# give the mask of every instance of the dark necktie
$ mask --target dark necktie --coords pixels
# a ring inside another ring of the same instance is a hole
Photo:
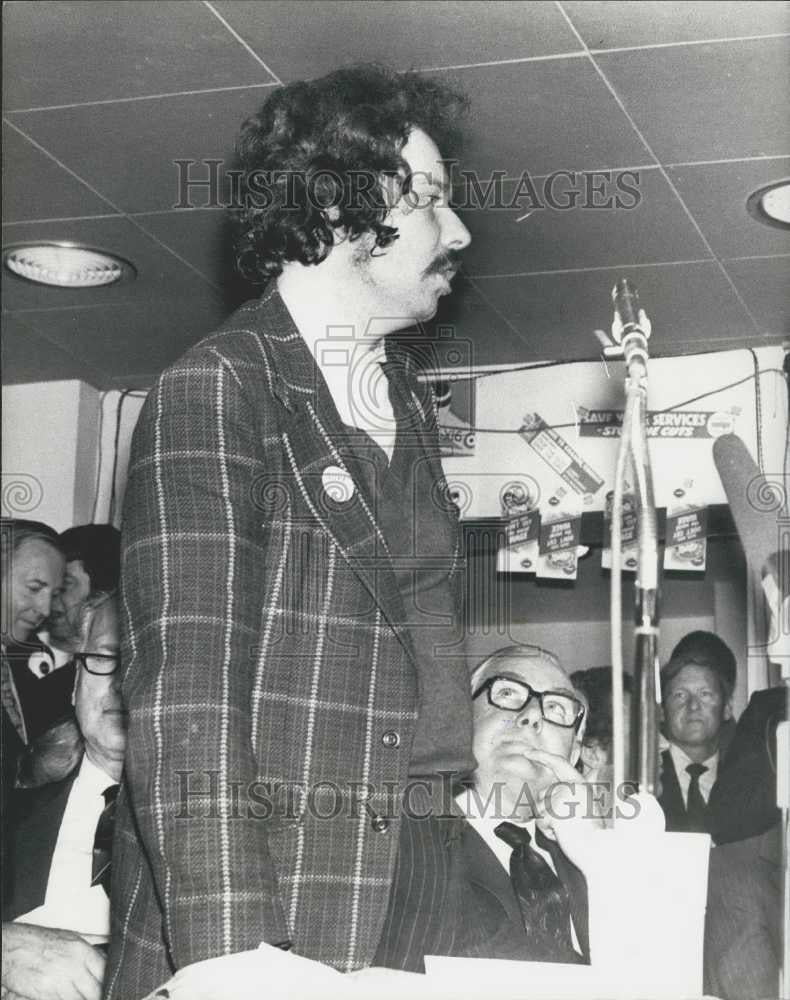
[[[691,763],[685,767],[691,779],[688,790],[686,811],[687,815],[687,828],[689,832],[707,832],[707,806],[700,789],[699,782],[700,776],[708,770],[707,766],[699,763]]]
[[[105,806],[98,820],[94,839],[93,852],[91,886],[101,885],[109,898],[110,892],[111,861],[113,836],[116,802],[120,785],[116,783],[108,786],[102,793],[105,801]]]
[[[581,959],[573,946],[571,932],[571,911],[568,891],[551,867],[531,845],[531,838],[528,830],[505,821],[496,827],[495,834],[512,848],[510,863],[511,882],[519,900],[529,945],[527,960],[553,962],[579,963]]]

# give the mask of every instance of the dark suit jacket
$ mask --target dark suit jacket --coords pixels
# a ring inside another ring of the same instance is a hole
[[[711,794],[708,806],[712,834],[716,842],[721,844],[756,836],[772,828],[779,820],[780,812],[777,806],[776,787],[776,734],[778,722],[785,717],[785,690],[782,686],[755,692],[738,721],[734,737]]]
[[[19,759],[26,747],[4,707],[0,711],[0,736],[2,740],[2,798],[0,802],[0,856],[2,860],[2,877],[3,895],[7,892],[11,877],[9,860],[10,850],[11,811],[10,806],[14,791]]]
[[[716,847],[711,851],[705,928],[704,983],[705,993],[726,1000],[760,1000],[778,995],[778,974],[781,960],[782,894],[780,826],[762,835]]]
[[[130,713],[124,787],[119,796],[113,866],[112,929],[106,994],[116,1000],[145,994],[185,964],[267,943],[292,945],[297,953],[348,971],[370,964],[380,939],[398,847],[399,820],[391,806],[408,781],[418,695],[414,637],[403,624],[404,609],[392,563],[377,522],[376,497],[352,467],[355,491],[348,502],[335,502],[324,488],[328,470],[346,467],[337,444],[347,435],[319,369],[275,289],[237,311],[218,333],[204,340],[162,375],[149,394],[135,430],[124,509],[122,545],[123,694]],[[410,378],[410,436],[433,485],[443,484],[433,396]],[[443,502],[441,489],[423,489],[414,499],[413,522],[421,526],[440,517],[452,540],[441,564],[459,602],[462,571],[457,507]],[[340,812],[333,811],[332,787],[340,789]],[[324,801],[310,794],[324,782]]]
[[[661,770],[660,774],[661,786],[661,793],[658,800],[664,812],[666,821],[666,831],[671,832],[688,832],[688,821],[685,802],[671,755],[669,750],[664,750],[661,755]],[[716,789],[715,783],[712,792]]]
[[[470,957],[529,960],[528,946],[521,909],[509,876],[493,852],[470,824],[465,823],[462,843],[467,867],[467,879],[472,891],[480,937],[476,942],[471,934],[464,953]],[[584,961],[589,963],[589,936],[586,880],[578,868],[571,863],[557,845],[551,852],[558,876],[569,890],[573,923]]]
[[[6,848],[7,879],[3,901],[3,921],[12,920],[44,903],[52,858],[66,805],[77,771],[66,779],[31,789],[17,789],[11,794],[8,841]]]

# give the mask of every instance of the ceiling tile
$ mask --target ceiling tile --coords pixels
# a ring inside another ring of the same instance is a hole
[[[511,360],[596,359],[601,351],[593,332],[596,328],[609,329],[612,319],[610,291],[616,280],[628,277],[638,289],[642,305],[652,322],[653,330],[650,349],[657,356],[692,353],[717,346],[722,349],[736,339],[740,342],[755,336],[751,321],[714,262],[688,265],[646,266],[528,277],[479,279],[475,284],[521,334],[525,344],[522,353]],[[487,337],[459,326],[459,333],[475,340],[479,360],[486,362]]]
[[[4,307],[9,310],[48,307],[78,307],[172,295],[199,293],[209,285],[206,281],[127,219],[118,217],[75,220],[64,222],[21,223],[3,227],[3,246],[37,240],[57,240],[72,241],[112,252],[131,262],[137,270],[136,279],[98,288],[88,289],[59,288],[39,285],[4,271],[3,278]]]
[[[373,1],[300,3],[288,2],[220,2],[215,6],[278,77],[285,82],[314,78],[353,61],[380,62],[400,70],[462,65],[571,52],[582,48],[561,14],[553,4],[528,2],[490,2],[451,0],[442,3]]]
[[[123,210],[132,213],[174,209],[178,205],[204,208],[212,202],[207,185],[214,169],[203,161],[221,160],[220,172],[233,161],[235,142],[242,122],[260,107],[271,88],[256,87],[212,93],[39,112],[10,116],[12,121],[104,196]],[[224,205],[231,201],[230,187],[221,183],[215,197]],[[176,160],[199,161],[178,167]],[[179,183],[181,179],[194,182],[190,188]]]
[[[243,301],[256,295],[255,289],[241,278],[236,271],[231,227],[228,215],[222,211],[196,209],[146,215],[140,215],[135,217],[146,229],[217,284],[221,291],[229,311]]]
[[[505,274],[666,261],[703,259],[711,256],[662,174],[657,170],[643,170],[636,176],[612,172],[569,178],[564,175],[536,180],[532,190],[521,188],[523,197],[516,199],[514,184],[503,184],[502,206],[518,203],[514,208],[471,208],[460,213],[474,239],[464,256],[464,269],[472,275]],[[467,186],[462,193],[471,201],[472,190]],[[536,210],[522,221],[516,221],[535,206]]]
[[[95,195],[12,130],[5,141],[5,242],[46,237],[72,239],[114,250],[138,266],[137,282],[89,292],[51,289],[4,277],[5,306],[29,312],[6,314],[6,379],[79,376],[102,386],[142,385],[223,317],[250,289],[234,278],[223,212],[207,209],[207,192],[191,188],[192,211],[179,211],[177,159],[231,163],[238,127],[269,95],[275,79],[260,62],[284,80],[315,76],[350,60],[379,58],[400,69],[530,60],[430,72],[471,94],[470,141],[459,165],[486,180],[495,169],[515,178],[527,171],[540,192],[544,177],[553,171],[640,168],[654,161],[587,55],[551,57],[581,50],[563,14],[564,9],[589,45],[623,46],[703,42],[596,56],[633,119],[665,163],[762,157],[758,162],[671,168],[672,177],[716,253],[727,257],[786,252],[787,236],[743,218],[744,197],[763,182],[788,173],[787,95],[790,91],[785,39],[706,44],[704,38],[781,32],[788,4],[436,3],[168,2],[4,3],[5,93],[10,119],[99,193]],[[632,210],[542,209],[518,223],[520,212],[468,209],[465,216],[475,238],[464,265],[472,279],[460,276],[426,335],[448,333],[436,341],[443,358],[467,345],[479,364],[598,356],[592,329],[611,323],[609,289],[617,277],[632,276],[654,325],[653,345],[657,355],[779,341],[788,327],[786,257],[726,263],[760,330],[716,263],[656,265],[660,261],[695,260],[707,252],[657,170],[642,170],[640,205]],[[112,214],[115,208],[135,215],[36,225],[34,219]],[[558,272],[508,279],[489,276],[523,271]],[[19,109],[96,102],[35,112]],[[206,178],[208,168],[196,162],[191,175]],[[216,200],[229,201],[227,186]]]
[[[159,0],[155,2],[60,2],[15,3],[3,5],[5,104],[8,109],[20,109],[270,82],[273,78],[212,13],[207,6],[194,0]]]
[[[669,173],[681,196],[701,228],[716,255],[720,257],[732,257],[790,252],[790,231],[760,223],[747,212],[746,203],[750,194],[772,182],[788,178],[790,174],[790,157],[750,161],[745,161],[670,168]]]
[[[790,154],[790,125],[787,113],[787,95],[790,90],[790,62],[787,58],[787,38],[649,49],[595,56],[599,64],[660,161],[664,164],[765,155],[773,156]]]
[[[3,221],[7,223],[35,219],[105,214],[112,213],[113,209],[34,146],[14,129],[4,124],[2,132],[3,144]]]
[[[507,363],[523,357],[525,346],[522,331],[512,322],[507,306],[493,300],[486,283],[473,281],[459,274],[453,283],[453,294],[442,298],[436,319],[426,326],[425,334],[431,345],[431,366],[457,367],[467,365]]]
[[[504,170],[508,176],[518,178],[525,171],[534,176],[558,170],[573,170],[636,166],[651,162],[643,146],[588,59],[570,58],[538,62],[441,72],[435,76],[455,84],[468,93],[471,99],[471,111],[468,125],[469,139],[465,147],[461,167],[468,170],[475,169],[485,178],[495,170]]]
[[[37,333],[29,323],[18,317],[3,315],[2,355],[3,384],[56,380],[83,379],[97,386],[108,377],[85,361]]]
[[[152,378],[183,354],[185,350],[215,328],[224,317],[224,308],[208,290],[199,296],[142,302],[134,304],[113,304],[90,309],[72,310],[66,309],[24,314],[24,321],[49,340],[101,370],[112,373],[116,381],[106,383],[117,385],[117,378],[146,375]]]
[[[790,334],[790,256],[772,258],[732,261],[727,261],[725,265],[739,291],[767,334],[777,336]]]
[[[564,0],[563,7],[587,45],[592,49],[633,46],[759,35],[790,31],[790,5],[783,2],[722,2],[708,3],[668,2],[661,0],[654,2],[623,0],[618,2],[594,0]]]

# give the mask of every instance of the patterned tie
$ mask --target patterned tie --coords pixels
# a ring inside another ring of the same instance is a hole
[[[533,961],[577,963],[583,961],[573,947],[571,932],[571,909],[567,890],[550,866],[530,844],[531,838],[528,830],[504,821],[495,828],[495,834],[512,848],[510,863],[511,881],[519,900],[529,943],[529,953],[526,958]]]
[[[688,790],[686,811],[687,815],[687,828],[689,832],[707,832],[707,806],[701,792],[699,782],[700,776],[708,770],[708,766],[698,763],[690,763],[685,769],[691,778]]]
[[[102,793],[105,801],[105,806],[98,820],[94,839],[93,852],[91,886],[101,885],[109,898],[110,892],[111,866],[111,858],[116,802],[120,786],[116,783],[108,786]]]

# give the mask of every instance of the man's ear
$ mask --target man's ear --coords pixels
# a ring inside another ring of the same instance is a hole
[[[723,715],[723,720],[727,721],[731,719],[733,714],[732,711],[732,700],[731,698],[726,701],[724,706]]]

